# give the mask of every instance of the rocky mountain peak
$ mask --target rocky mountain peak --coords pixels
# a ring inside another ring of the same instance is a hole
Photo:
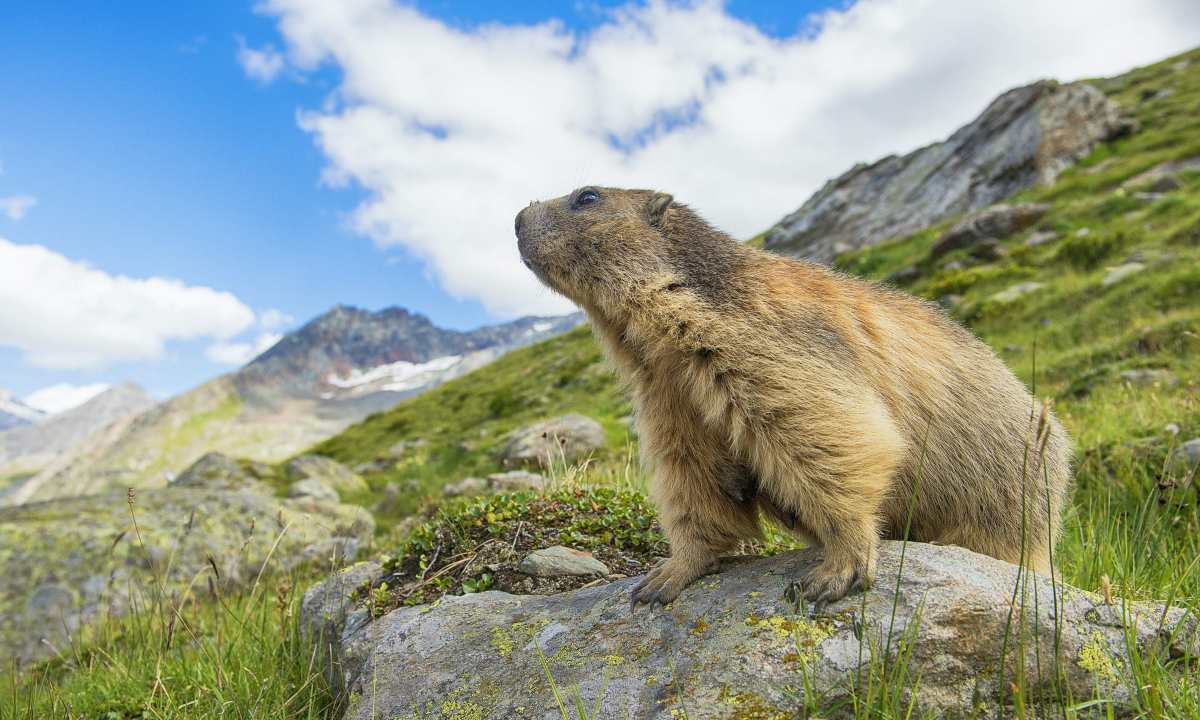
[[[764,248],[784,254],[830,262],[839,254],[908,234],[952,216],[986,207],[1033,185],[1051,183],[1064,170],[1086,155],[1099,143],[1131,131],[1133,125],[1101,91],[1085,83],[1062,84],[1052,80],[1043,80],[1007,91],[992,101],[979,116],[946,139],[901,156],[891,155],[870,164],[859,164],[826,184],[793,213],[785,217],[766,234]]]

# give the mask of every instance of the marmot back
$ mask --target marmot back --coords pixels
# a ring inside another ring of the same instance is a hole
[[[664,193],[587,186],[559,199],[532,204],[517,216],[516,228],[523,261],[547,284],[586,310],[598,337],[632,387],[644,460],[654,468],[653,490],[673,555],[634,590],[634,602],[669,602],[691,581],[714,567],[717,556],[740,540],[757,536],[759,511],[825,547],[824,562],[800,582],[810,600],[832,600],[870,582],[878,538],[900,538],[909,526],[911,539],[954,544],[1047,572],[1070,482],[1070,442],[1061,426],[987,346],[935,306],[904,293],[850,278],[815,264],[776,256],[739,244]]]

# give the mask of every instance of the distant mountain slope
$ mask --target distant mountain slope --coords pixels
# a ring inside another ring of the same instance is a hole
[[[1042,81],[1000,94],[981,115],[942,142],[937,142],[902,156],[891,155],[869,165],[860,164],[829,182],[803,204],[766,233],[764,247],[774,252],[830,262],[836,255],[910,233],[955,215],[983,207],[1037,184],[1048,185],[1064,170],[1103,142],[1131,130],[1130,123],[1101,91],[1085,83],[1064,84]]]
[[[288,335],[241,370],[215,379],[159,404],[117,428],[109,427],[89,438],[9,494],[9,503],[96,492],[111,487],[158,487],[206,452],[215,450],[267,462],[279,461],[375,412],[392,406],[402,399],[481,366],[512,349],[566,330],[582,321],[579,315],[551,318],[527,318],[467,332],[438,328],[423,316],[397,307],[374,312],[339,305]]]
[[[44,413],[26,405],[16,398],[7,390],[0,389],[0,431],[36,422],[44,418]]]
[[[153,399],[140,387],[131,383],[124,383],[109,388],[81,405],[71,409],[48,417],[38,423],[19,426],[0,433],[0,475],[6,474],[6,468],[36,469],[45,466],[61,453],[70,449],[97,430],[117,420],[139,413],[154,404]]]

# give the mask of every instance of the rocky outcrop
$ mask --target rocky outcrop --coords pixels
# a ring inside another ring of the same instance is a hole
[[[905,655],[910,677],[921,677],[914,715],[948,717],[997,715],[1000,688],[1007,688],[1020,661],[1029,675],[1026,702],[1053,704],[1055,682],[1078,703],[1098,694],[1118,702],[1131,695],[1127,636],[1139,653],[1195,658],[1200,649],[1196,618],[1179,609],[1139,603],[1121,604],[1029,573],[1019,585],[1017,567],[955,547],[914,544],[887,543],[882,546],[874,589],[813,611],[793,607],[784,596],[789,584],[819,560],[819,551],[800,551],[767,558],[726,559],[719,572],[694,583],[669,608],[630,610],[630,579],[551,596],[517,596],[494,592],[445,598],[435,606],[401,608],[375,620],[351,598],[355,589],[379,575],[378,565],[361,565],[310,590],[304,599],[304,625],[335,651],[331,673],[355,701],[344,717],[356,720],[379,717],[561,718],[547,675],[568,705],[577,697],[600,717],[674,718],[797,717],[809,692],[833,703],[869,671]],[[1015,586],[1020,586],[1018,612],[1009,614]],[[1057,680],[1052,669],[1056,652],[1060,660]]]
[[[507,442],[501,451],[500,459],[507,464],[538,464],[546,466],[561,460],[568,462],[581,458],[590,452],[605,447],[606,435],[604,428],[594,419],[575,413],[570,414],[526,426],[510,433]]]
[[[775,252],[829,262],[838,254],[907,234],[959,214],[990,205],[1034,184],[1047,184],[1102,141],[1131,130],[1131,125],[1098,89],[1081,83],[1063,85],[1047,80],[1006,92],[991,103],[980,116],[945,140],[901,156],[890,156],[870,165],[859,165],[828,183],[795,212],[787,216],[767,233],[763,247]]]
[[[366,492],[368,487],[364,479],[359,475],[335,460],[320,455],[306,454],[293,459],[286,464],[285,471],[289,481],[296,483],[307,480],[315,480],[329,487],[340,496]]]
[[[936,241],[930,252],[930,258],[935,260],[954,250],[979,246],[984,241],[1005,239],[1027,228],[1044,216],[1049,209],[1049,205],[1034,203],[1023,203],[1019,204],[998,204],[977,212],[972,213],[957,223]]]
[[[263,487],[239,467],[217,456],[198,463],[183,484],[130,496],[122,492],[33,503],[0,510],[0,629],[0,657],[29,661],[67,651],[81,630],[108,614],[124,614],[134,596],[144,603],[154,596],[160,583],[173,602],[182,602],[189,593],[223,592],[253,582],[266,563],[268,570],[286,570],[302,563],[328,563],[352,556],[359,545],[371,537],[374,521],[363,508],[307,499],[283,500],[254,490]],[[247,482],[251,491],[225,490],[239,477]]]
[[[261,494],[272,494],[260,475],[252,471],[253,465],[220,453],[212,452],[206,454],[173,480],[170,486],[198,489],[257,492]]]

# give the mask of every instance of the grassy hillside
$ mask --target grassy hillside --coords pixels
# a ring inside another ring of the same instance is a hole
[[[404,402],[389,411],[373,415],[313,449],[351,466],[382,459],[387,469],[366,474],[371,486],[378,491],[393,483],[404,488],[393,512],[406,515],[448,482],[503,469],[496,455],[508,433],[524,424],[575,411],[598,420],[607,430],[610,451],[597,454],[600,462],[622,456],[631,436],[624,420],[630,412],[629,403],[586,326],[566,334],[508,354],[478,370]],[[390,453],[393,446],[402,441],[417,443],[401,452]]]

